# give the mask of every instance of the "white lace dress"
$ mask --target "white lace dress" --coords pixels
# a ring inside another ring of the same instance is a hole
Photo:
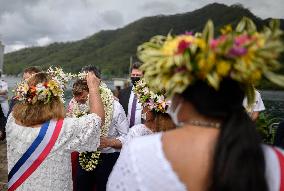
[[[137,125],[136,125],[130,128],[129,131],[126,136],[122,136],[118,138],[121,142],[123,146],[124,145],[128,143],[133,139],[136,137],[137,137],[153,134],[153,132],[143,124],[139,124]]]
[[[154,135],[146,136],[135,139],[123,149],[117,162],[109,178],[107,186],[107,191],[154,191],[158,190],[165,191],[186,191],[187,189],[173,170],[170,163],[166,158],[163,151],[161,139],[161,133],[159,133]],[[266,175],[269,188],[270,191],[279,191],[280,183],[280,168],[278,160],[274,151],[269,146],[263,146],[266,164]]]
[[[77,118],[65,118],[63,124],[60,134],[53,148],[47,157],[43,162],[33,173],[17,190],[22,191],[72,191],[71,161],[70,156],[71,152],[76,150],[81,152],[86,151],[95,151],[99,145],[100,129],[101,121],[100,117],[95,114],[90,114]],[[9,171],[28,148],[37,136],[41,128],[34,128],[24,127],[16,124],[14,119],[11,114],[6,125],[7,139],[7,146],[8,168]]]

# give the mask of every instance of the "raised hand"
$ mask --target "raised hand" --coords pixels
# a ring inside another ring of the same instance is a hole
[[[96,76],[93,72],[88,72],[87,77],[86,75],[87,84],[89,88],[89,89],[98,88],[100,84],[101,80],[97,77]]]

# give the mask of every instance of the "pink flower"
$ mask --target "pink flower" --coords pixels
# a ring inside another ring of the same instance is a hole
[[[220,44],[226,41],[227,37],[226,35],[223,35],[221,36],[216,39],[212,39],[210,42],[210,47],[213,49],[217,48],[219,45]]]
[[[235,45],[240,46],[241,46],[248,42],[250,39],[248,35],[239,35],[241,36],[237,36],[234,41]]]
[[[239,47],[235,46],[233,47],[229,50],[229,54],[227,55],[230,57],[236,57],[241,56],[247,53],[247,49],[243,47]]]
[[[192,36],[193,34],[193,32],[191,31],[187,31],[183,34]]]
[[[175,73],[179,73],[187,71],[187,68],[184,66],[180,67],[179,67],[175,69]]]
[[[217,39],[212,39],[210,43],[210,47],[213,49],[214,49],[218,46],[220,41]]]

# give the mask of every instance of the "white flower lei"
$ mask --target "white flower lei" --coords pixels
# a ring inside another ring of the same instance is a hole
[[[78,102],[73,98],[72,98],[69,104],[71,108],[68,108],[68,110],[66,114],[69,117],[76,117],[76,118],[80,117],[84,115],[87,115],[89,112],[89,97],[85,104],[78,104]]]
[[[107,137],[113,116],[113,102],[114,100],[113,95],[111,91],[107,86],[105,83],[101,82],[100,87],[100,93],[105,112],[105,122],[101,129],[101,136],[103,137]],[[79,154],[79,163],[83,169],[87,171],[91,171],[95,169],[99,161],[100,151],[97,151],[93,152],[84,152]],[[78,104],[73,98],[71,101],[72,108],[68,111],[67,115],[71,117],[79,117],[83,115],[85,115],[89,113],[89,101],[86,102],[86,104]]]

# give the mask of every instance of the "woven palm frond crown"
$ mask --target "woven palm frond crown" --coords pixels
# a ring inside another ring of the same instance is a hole
[[[222,35],[214,39],[214,26],[212,21],[208,21],[204,28],[202,33],[190,34],[190,33],[174,36],[170,35],[164,36],[155,36],[138,47],[137,57],[144,63],[140,68],[144,73],[144,77],[149,87],[159,90],[165,90],[170,96],[176,93],[182,93],[188,86],[193,84],[198,80],[204,80],[211,86],[218,90],[221,81],[225,78],[230,78],[242,84],[245,88],[249,103],[253,103],[254,97],[253,89],[263,77],[278,85],[284,86],[284,76],[274,73],[281,66],[277,60],[280,54],[284,49],[283,41],[281,39],[282,32],[279,28],[279,21],[275,20],[271,21],[268,27],[264,27],[262,31],[258,32],[256,27],[252,20],[248,18],[243,18],[239,23],[234,31],[230,25],[225,26],[221,31]]]

